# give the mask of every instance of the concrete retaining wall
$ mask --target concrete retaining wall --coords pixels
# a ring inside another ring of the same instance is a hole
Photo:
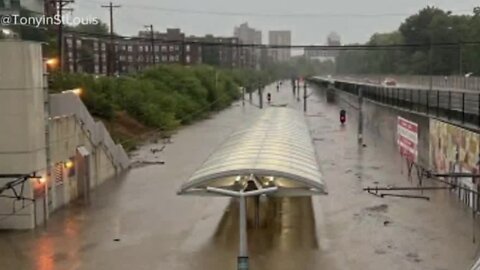
[[[88,157],[89,169],[87,173],[89,179],[88,184],[89,189],[93,189],[108,179],[113,177],[122,168],[116,168],[111,157],[107,152],[107,148],[100,144],[96,146],[91,141],[90,135],[78,119],[73,115],[70,116],[56,117],[50,121],[50,135],[51,161],[53,165],[51,185],[49,187],[49,191],[52,198],[51,211],[56,209],[76,198],[80,195],[78,187],[84,183],[79,183],[79,165],[76,158],[79,147],[83,147],[89,153]],[[73,167],[68,168],[67,163],[71,162]]]
[[[418,124],[418,137],[419,141],[418,146],[418,163],[425,167],[429,167],[429,118],[426,116],[402,110],[364,99],[363,106],[363,114],[364,136],[371,136],[376,139],[378,143],[384,144],[390,147],[397,147],[397,117],[399,116],[409,120]],[[342,109],[347,110],[347,117],[351,119],[358,119],[358,114],[359,102],[357,96],[338,90],[330,90],[334,94],[335,102]]]

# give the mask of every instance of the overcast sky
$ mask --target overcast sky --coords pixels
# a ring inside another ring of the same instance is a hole
[[[434,0],[430,1],[414,0],[264,0],[160,0],[113,0],[115,4],[123,5],[115,11],[115,32],[125,35],[134,35],[146,24],[153,24],[156,30],[164,31],[167,27],[172,28],[179,27],[188,35],[201,35],[210,34],[228,36],[233,34],[233,27],[247,21],[253,27],[263,31],[263,43],[268,42],[268,30],[292,30],[293,44],[324,44],[329,32],[334,31],[340,34],[343,43],[365,42],[374,32],[385,32],[395,30],[407,16],[428,5],[433,5],[446,10],[451,10],[455,13],[472,13],[473,7],[480,6],[480,0]],[[108,2],[99,0],[77,0],[74,6],[74,16],[81,17],[94,16],[108,23],[108,10],[99,6]],[[202,11],[215,13],[206,14]]]

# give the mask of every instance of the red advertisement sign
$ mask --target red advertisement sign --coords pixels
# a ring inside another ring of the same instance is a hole
[[[401,117],[398,117],[397,122],[397,142],[401,155],[407,158],[412,161],[417,161],[418,151],[418,124]]]

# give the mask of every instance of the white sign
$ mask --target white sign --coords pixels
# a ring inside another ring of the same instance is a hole
[[[407,158],[411,161],[416,162],[418,154],[418,124],[401,117],[398,117],[397,122],[397,142],[401,155]]]

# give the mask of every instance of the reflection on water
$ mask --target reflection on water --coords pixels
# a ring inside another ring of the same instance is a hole
[[[259,218],[258,226],[255,226],[255,198],[248,198],[247,203],[248,227],[248,241],[251,269],[312,269],[314,252],[318,249],[318,245],[311,197],[283,198],[266,198],[262,197],[259,203]],[[211,258],[207,259],[204,265],[205,269],[234,269],[238,248],[238,204],[237,200],[232,200],[223,215],[210,242],[202,254]]]
[[[51,237],[45,236],[46,237],[41,237],[36,243],[36,247],[35,249],[37,258],[36,263],[36,269],[41,270],[50,270],[54,269],[54,259],[53,254],[54,250],[53,241]]]

